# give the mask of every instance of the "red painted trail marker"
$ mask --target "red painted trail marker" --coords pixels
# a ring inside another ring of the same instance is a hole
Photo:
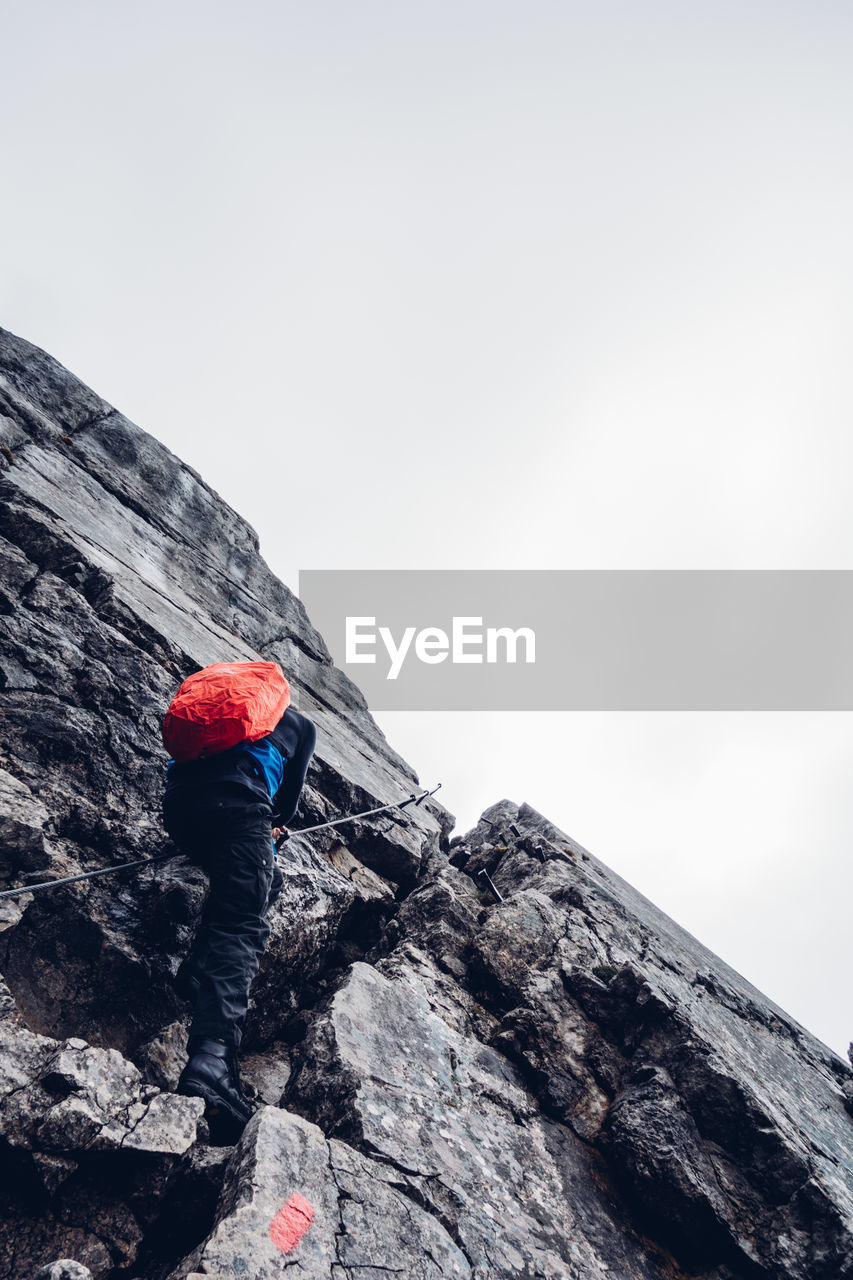
[[[269,1234],[274,1244],[284,1253],[292,1251],[309,1229],[314,1215],[314,1207],[298,1193],[294,1193],[290,1199],[276,1215],[271,1224]]]

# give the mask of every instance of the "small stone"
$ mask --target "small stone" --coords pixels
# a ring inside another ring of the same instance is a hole
[[[92,1280],[92,1273],[88,1268],[72,1259],[60,1259],[39,1269],[33,1276],[33,1280]]]

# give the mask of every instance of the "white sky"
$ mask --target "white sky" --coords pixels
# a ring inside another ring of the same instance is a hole
[[[267,561],[294,590],[300,568],[853,568],[853,521],[850,514],[853,277],[853,8],[839,0],[505,2],[284,2],[32,0],[4,5],[4,196],[0,209],[0,323],[38,344],[191,464],[258,529]],[[849,715],[390,715],[376,719],[466,828],[497,798],[527,799],[646,893],[840,1053],[853,1034],[849,995],[853,718]]]

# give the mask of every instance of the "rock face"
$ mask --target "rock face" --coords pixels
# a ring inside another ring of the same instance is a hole
[[[7,1185],[12,1189],[0,1238],[0,1267],[5,1276],[23,1275],[48,1238],[53,1252],[74,1252],[74,1266],[86,1264],[96,1274],[108,1274],[118,1262],[132,1262],[143,1237],[146,1220],[194,1162],[193,1148],[203,1102],[163,1092],[143,1082],[139,1070],[114,1049],[95,1048],[76,1038],[60,1043],[6,1022],[0,1025],[0,1132]],[[65,1269],[69,1276],[89,1273]]]
[[[200,916],[206,877],[182,858],[0,901],[0,1168],[3,1174],[0,1275],[184,1280],[282,1277],[293,1268],[318,1280],[366,1280],[370,1277],[667,1280],[690,1274],[712,1280],[835,1280],[853,1276],[853,1071],[840,1059],[535,810],[501,800],[469,832],[450,841],[452,817],[432,800],[289,841],[282,856],[286,878],[247,1022],[242,1072],[260,1107],[235,1149],[212,1146],[197,1102],[175,1095],[189,1013],[171,984]],[[158,819],[163,766],[159,721],[177,683],[205,663],[260,658],[280,661],[292,682],[295,704],[318,724],[318,743],[295,827],[404,798],[420,787],[416,773],[391,748],[294,597],[266,568],[253,531],[190,470],[41,351],[0,330],[0,691],[0,890],[170,851]]]

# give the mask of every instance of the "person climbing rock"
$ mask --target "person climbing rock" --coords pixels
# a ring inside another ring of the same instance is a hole
[[[248,668],[274,667],[286,693],[267,700],[261,717],[246,721],[242,692],[227,705],[239,707],[240,718],[226,729],[231,739],[249,726],[247,738],[221,750],[215,738],[196,758],[169,760],[163,802],[163,826],[181,850],[209,874],[209,889],[197,937],[176,978],[176,989],[194,1003],[187,1045],[188,1061],[179,1080],[178,1093],[204,1098],[209,1118],[226,1119],[225,1128],[234,1136],[240,1132],[253,1112],[242,1092],[237,1057],[242,1038],[250,988],[270,933],[269,914],[284,881],[276,862],[274,842],[294,817],[316,740],[315,725],[289,705],[289,688],[276,664],[252,664],[221,664],[208,668],[182,685],[164,724],[164,742],[178,741],[172,712],[185,689],[201,688],[195,703],[212,722],[217,714],[210,701],[211,680],[224,685],[236,669],[235,679],[246,681]],[[248,740],[273,719],[270,731]],[[178,755],[197,751],[197,743],[185,748]],[[199,731],[189,715],[191,732]]]

